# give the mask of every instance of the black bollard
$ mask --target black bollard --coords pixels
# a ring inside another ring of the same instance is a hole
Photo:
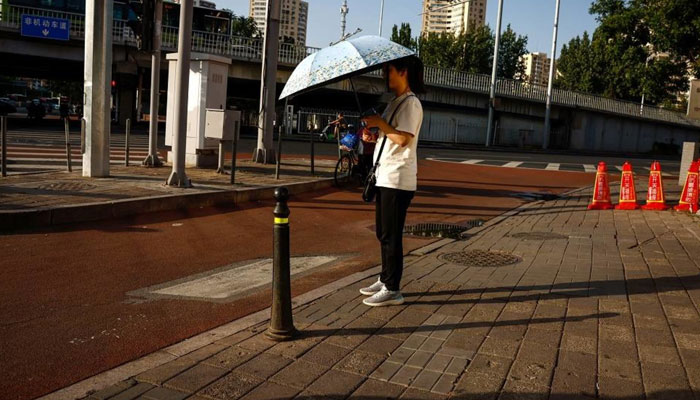
[[[276,341],[283,341],[292,339],[297,333],[293,323],[291,295],[289,227],[288,217],[290,213],[287,203],[289,197],[288,188],[280,187],[275,190],[275,198],[277,202],[274,213],[273,265],[272,298],[270,325],[265,334],[270,339]]]

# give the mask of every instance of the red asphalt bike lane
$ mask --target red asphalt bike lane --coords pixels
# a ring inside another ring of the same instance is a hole
[[[273,200],[224,209],[207,209],[155,214],[121,220],[80,224],[0,235],[0,371],[0,399],[30,399],[53,391],[269,306],[271,295],[267,286],[228,303],[217,303],[198,300],[146,300],[129,297],[127,292],[205,272],[240,261],[272,257]],[[593,184],[593,174],[506,168],[419,161],[419,189],[409,209],[408,223],[440,221],[459,222],[474,218],[489,219],[526,202],[512,195],[522,191],[542,191],[557,193]],[[293,294],[297,295],[379,263],[379,247],[373,232],[375,206],[361,202],[360,189],[330,190],[296,196],[289,202],[292,256],[337,254],[346,258],[330,267],[320,268],[292,281]],[[406,252],[430,243],[433,239],[406,237],[404,244]]]

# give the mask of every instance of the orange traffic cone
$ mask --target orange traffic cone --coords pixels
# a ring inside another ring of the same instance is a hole
[[[607,210],[613,208],[610,197],[609,182],[606,165],[605,162],[599,162],[597,170],[592,202],[588,206],[588,210]]]
[[[680,211],[689,211],[695,214],[698,210],[698,190],[699,178],[700,160],[691,163],[687,176],[683,191],[678,205],[674,207],[675,210]]]
[[[661,168],[659,161],[654,161],[651,166],[646,204],[641,208],[645,210],[666,210],[668,207],[665,202],[665,198],[662,179]]]
[[[638,208],[636,195],[636,191],[634,183],[634,177],[631,164],[629,162],[625,162],[623,166],[622,177],[621,176],[619,199],[619,204],[614,208],[620,210],[634,210]]]

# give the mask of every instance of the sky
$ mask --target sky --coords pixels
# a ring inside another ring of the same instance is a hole
[[[555,0],[504,0],[502,28],[510,23],[513,29],[519,34],[528,36],[528,51],[533,52],[544,52],[551,56],[552,34],[555,6]],[[307,46],[324,47],[340,37],[340,6],[343,0],[307,0],[309,4],[309,13]],[[561,0],[557,56],[562,46],[575,36],[580,35],[586,30],[592,33],[597,25],[594,17],[589,14],[588,10],[591,0]],[[393,24],[399,25],[403,22],[410,23],[414,36],[418,35],[421,25],[421,16],[422,0],[385,0],[385,4],[382,36],[389,38]],[[349,12],[347,18],[347,31],[351,32],[358,28],[362,29],[362,34],[378,34],[379,22],[380,0],[348,0]],[[232,9],[236,14],[248,16],[249,0],[215,0],[218,7]],[[496,24],[498,0],[487,0],[486,23],[495,29]]]

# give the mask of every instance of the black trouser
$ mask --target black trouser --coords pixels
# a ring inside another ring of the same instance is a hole
[[[407,210],[414,195],[414,191],[408,191],[388,188],[378,187],[376,198],[376,235],[380,242],[382,259],[382,268],[380,279],[385,285],[388,290],[395,291],[399,290],[403,267],[403,248],[402,243],[404,226],[406,218]]]

